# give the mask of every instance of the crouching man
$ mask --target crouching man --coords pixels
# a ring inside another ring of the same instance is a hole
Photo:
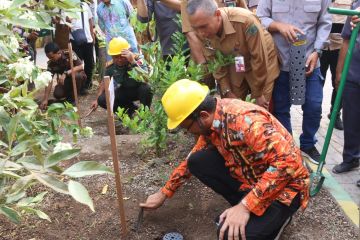
[[[73,88],[72,77],[72,71],[76,72],[75,73],[76,86],[78,94],[80,90],[85,82],[87,78],[85,73],[83,64],[81,60],[74,52],[72,53],[73,69],[71,69],[70,59],[70,55],[69,51],[65,50],[60,50],[59,46],[55,43],[52,42],[47,44],[44,48],[45,53],[49,60],[47,66],[48,71],[52,73],[53,77],[56,76],[57,84],[54,88],[53,94],[55,99],[60,100],[64,100],[69,102],[75,104],[74,92]],[[45,109],[47,108],[49,96],[51,92],[53,81],[51,81],[49,85],[45,88],[45,92],[40,106],[41,109]]]
[[[139,100],[142,105],[150,107],[152,99],[152,92],[150,87],[146,82],[137,81],[129,76],[129,72],[134,68],[139,68],[139,72],[148,73],[147,66],[143,64],[139,56],[133,53],[129,50],[131,46],[123,37],[118,37],[113,39],[109,42],[108,51],[108,55],[112,56],[112,62],[106,69],[105,76],[113,77],[115,86],[115,97],[113,111],[117,111],[118,107],[125,108],[129,116],[133,114],[137,108],[133,101]],[[106,109],[105,86],[104,82],[102,80],[97,92],[97,99],[92,102],[91,107],[95,109],[100,105],[101,107]]]
[[[165,186],[157,192],[147,198],[146,202],[139,205],[147,210],[155,209],[161,206],[167,198],[171,197],[190,175],[194,175],[203,183],[225,198],[232,205],[219,216],[219,239],[261,239],[268,240],[276,238],[281,228],[300,206],[305,210],[309,199],[309,174],[302,159],[300,152],[292,137],[279,121],[263,108],[237,99],[219,99],[208,95],[208,88],[196,82],[188,80],[179,80],[169,87],[162,98],[162,103],[168,118],[167,123],[169,130],[178,127],[185,129],[190,133],[200,135],[196,144],[188,156],[173,172]]]

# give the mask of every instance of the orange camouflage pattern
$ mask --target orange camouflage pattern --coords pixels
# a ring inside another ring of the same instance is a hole
[[[248,191],[248,194],[241,201],[252,213],[261,216],[273,201],[277,200],[286,205],[289,206],[297,194],[300,193],[301,205],[302,209],[305,209],[309,200],[309,173],[301,156],[300,149],[296,146],[292,137],[276,118],[264,109],[253,104],[236,99],[217,99],[217,103],[212,128],[212,132],[210,136],[200,136],[196,144],[189,155],[192,153],[203,149],[210,145],[215,146],[219,152],[224,158],[225,164],[230,170],[231,176],[243,183],[238,191]],[[191,176],[187,166],[186,158],[173,172],[165,186],[162,188],[162,192],[169,197],[173,195],[177,188],[181,186],[185,180]]]

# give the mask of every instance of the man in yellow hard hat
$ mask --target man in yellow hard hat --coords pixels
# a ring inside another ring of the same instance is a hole
[[[112,61],[106,68],[105,76],[113,77],[115,86],[115,97],[113,110],[114,112],[119,108],[117,107],[125,108],[130,116],[136,111],[136,105],[132,102],[139,100],[142,105],[150,107],[152,99],[152,92],[150,87],[146,82],[137,81],[129,76],[128,72],[135,68],[139,68],[139,72],[148,73],[147,66],[142,61],[139,55],[132,53],[129,49],[130,45],[123,37],[118,37],[113,39],[109,42],[108,51],[108,55],[112,56]],[[106,101],[104,88],[105,88],[104,82],[101,82],[97,92],[97,98],[91,103],[91,108],[96,109],[99,105],[104,108],[106,108]]]
[[[219,239],[264,239],[268,240],[276,238],[282,228],[300,206],[304,209],[308,205],[309,195],[309,173],[303,162],[300,152],[292,137],[284,127],[268,112],[262,107],[236,99],[219,99],[208,95],[208,88],[196,82],[184,79],[178,81],[169,87],[162,98],[162,103],[168,118],[167,124],[169,129],[173,129],[179,126],[189,132],[200,136],[196,144],[188,156],[173,172],[164,187],[154,194],[149,196],[145,203],[141,203],[140,207],[147,209],[155,209],[161,206],[167,198],[171,197],[180,186],[193,174],[203,183],[225,198],[232,205],[219,216]]]

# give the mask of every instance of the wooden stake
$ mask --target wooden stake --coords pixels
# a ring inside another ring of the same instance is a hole
[[[74,69],[73,59],[73,55],[72,46],[70,42],[68,44],[69,57],[70,59],[71,72],[73,88],[74,97],[75,99],[75,103],[77,108],[77,112],[79,115],[78,124],[81,129],[82,127],[81,119],[80,115],[80,111],[77,92],[76,78],[75,73],[73,69]]]
[[[122,235],[124,238],[127,234],[127,231],[125,213],[124,207],[122,190],[121,183],[120,169],[118,156],[115,129],[113,110],[113,109],[110,108],[110,97],[109,86],[110,80],[109,76],[104,76],[105,89],[106,101],[108,121],[108,125],[111,143],[111,144],[113,163],[115,175],[117,195],[119,207],[122,231]]]

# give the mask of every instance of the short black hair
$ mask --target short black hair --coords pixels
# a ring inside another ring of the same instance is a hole
[[[212,96],[211,95],[207,95],[203,101],[201,103],[187,118],[188,119],[197,119],[199,116],[201,111],[211,112],[211,113],[215,111],[216,105],[216,99]]]
[[[44,50],[46,54],[51,53],[56,53],[60,50],[59,46],[55,43],[53,42],[49,42],[51,43],[46,44],[44,48]]]

